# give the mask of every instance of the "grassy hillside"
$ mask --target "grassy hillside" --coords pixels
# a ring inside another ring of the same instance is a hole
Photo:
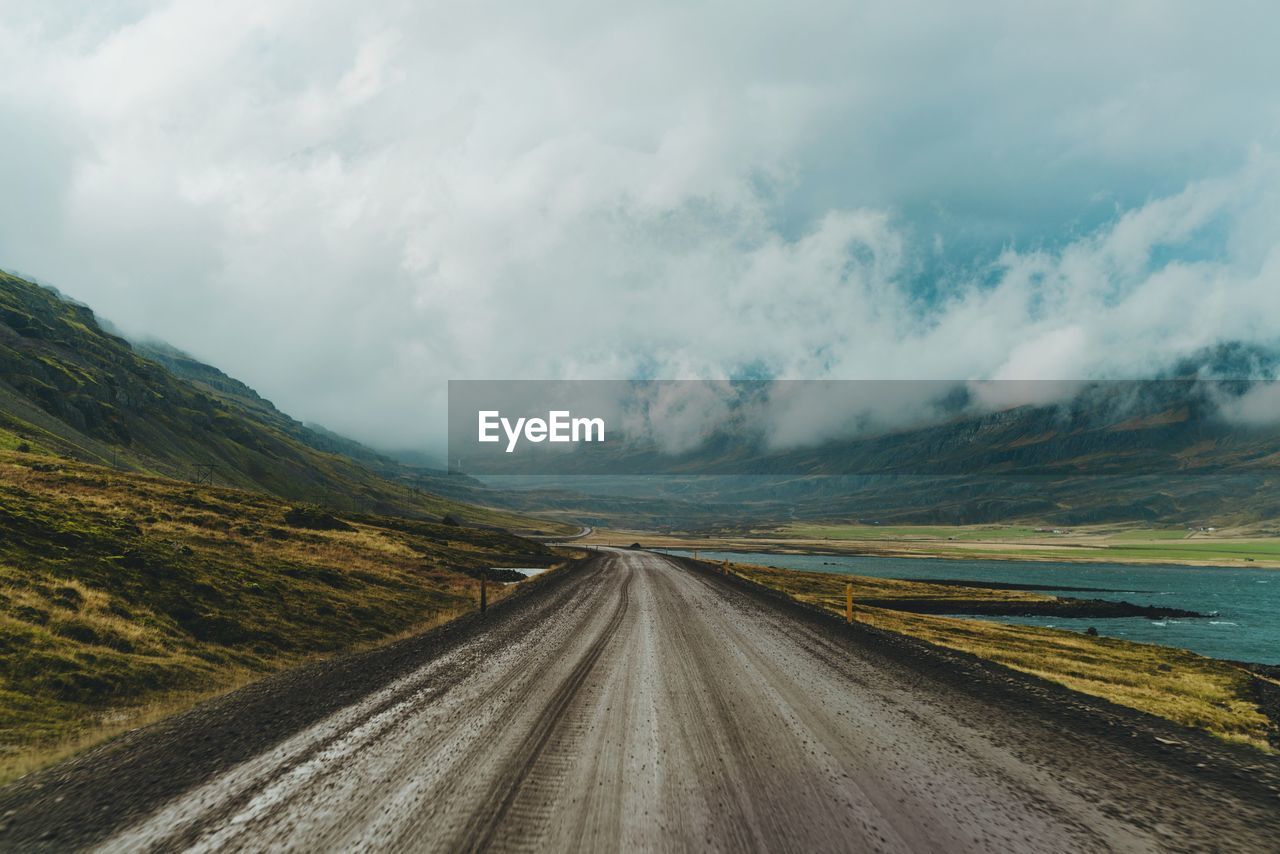
[[[307,425],[282,412],[246,384],[166,343],[153,341],[131,344],[137,353],[159,364],[174,376],[187,382],[248,418],[262,423],[316,451],[344,456],[368,466],[395,466],[394,461],[368,447],[315,425]]]
[[[291,419],[244,384],[163,344],[136,348],[98,323],[90,310],[36,284],[0,273],[0,778],[11,776],[61,753],[294,662],[368,643],[449,618],[472,607],[475,581],[465,573],[489,566],[547,565],[556,559],[546,547],[506,532],[568,532],[576,528],[432,494],[405,480],[394,462],[350,440]]]
[[[302,507],[257,492],[201,486],[26,453],[0,452],[0,777],[9,776],[66,749],[186,703],[203,692],[221,689],[311,656],[345,649],[439,621],[474,606],[475,582],[461,571],[480,567],[546,565],[558,559],[543,545],[492,530],[355,514],[335,517],[318,508]]]
[[[358,444],[294,421],[241,383],[170,348],[153,347],[146,352],[165,361],[173,371],[100,326],[89,308],[67,301],[51,290],[0,272],[0,448],[23,449],[107,465],[123,470],[190,480],[200,475],[200,466],[211,466],[214,483],[258,490],[290,499],[316,502],[347,510],[438,519],[449,514],[481,524],[527,530],[572,531],[576,526],[560,526],[445,499],[378,473],[370,467],[388,462]]]

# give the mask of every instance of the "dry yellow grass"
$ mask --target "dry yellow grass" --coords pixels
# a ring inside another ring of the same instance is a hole
[[[98,714],[87,716],[72,734],[21,748],[12,748],[0,756],[0,784],[4,783],[90,748],[124,732],[146,726],[187,710],[198,704],[235,690],[262,678],[263,673],[247,669],[212,674],[209,686],[201,690],[169,692],[148,698],[145,702],[135,705],[110,707]],[[473,606],[469,603],[461,607],[438,611],[422,622],[402,631],[377,640],[353,645],[345,653],[361,652],[385,646],[435,628],[473,611]],[[277,663],[273,671],[327,657],[323,655],[311,655]],[[514,591],[503,587],[491,601],[498,601]]]
[[[248,684],[258,678],[261,674],[245,670],[224,672],[204,690],[173,691],[149,697],[146,701],[133,705],[112,707],[96,714],[86,714],[75,728],[57,736],[30,743],[8,745],[4,753],[0,755],[0,785],[90,748],[124,732],[150,724],[186,710],[199,703]],[[0,691],[0,703],[13,703],[13,698]]]
[[[163,715],[249,679],[323,655],[356,649],[426,628],[477,607],[478,581],[461,571],[501,565],[545,565],[558,559],[547,547],[495,531],[373,516],[349,516],[322,530],[290,523],[291,505],[261,494],[136,475],[49,457],[0,451],[0,778],[30,769],[117,731]],[[502,585],[491,585],[490,602],[508,594]],[[314,518],[335,521],[317,508]]]

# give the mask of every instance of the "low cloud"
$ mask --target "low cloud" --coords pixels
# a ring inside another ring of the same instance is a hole
[[[157,335],[249,382],[293,414],[386,447],[439,445],[448,378],[716,378],[1037,379],[1130,378],[1157,374],[1187,355],[1228,340],[1276,347],[1280,262],[1275,245],[1280,177],[1273,151],[1280,108],[1268,22],[1194,4],[1162,11],[1156,28],[1149,3],[1101,3],[1091,12],[991,2],[957,7],[817,3],[781,15],[776,4],[648,4],[612,11],[577,4],[203,3],[185,1],[120,7],[13,4],[0,27],[0,177],[10,189],[0,219],[0,264],[56,285],[133,333]],[[778,425],[794,441],[805,430]]]

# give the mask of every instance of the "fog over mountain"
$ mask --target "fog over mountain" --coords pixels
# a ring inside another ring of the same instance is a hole
[[[813,3],[785,10],[752,3],[644,3],[622,10],[577,3],[403,4],[375,0],[357,5],[323,2],[5,3],[0,22],[0,180],[8,190],[0,218],[0,265],[54,285],[135,336],[157,336],[245,381],[288,412],[382,447],[432,447],[441,441],[448,378],[1129,378],[1170,374],[1184,358],[1232,342],[1265,353],[1280,344],[1280,138],[1274,43],[1280,12],[1273,4],[1171,4],[1154,27],[1148,2],[1016,4]],[[1273,378],[1274,361],[1244,367]]]

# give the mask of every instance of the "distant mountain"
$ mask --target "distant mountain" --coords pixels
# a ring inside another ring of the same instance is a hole
[[[1018,520],[1074,525],[1122,521],[1191,524],[1258,524],[1280,519],[1280,427],[1274,420],[1251,422],[1229,415],[1246,394],[1280,390],[1251,378],[1270,375],[1275,365],[1267,351],[1226,346],[1185,362],[1174,376],[1157,380],[1087,384],[1073,397],[1048,405],[1025,405],[860,439],[828,442],[813,448],[772,452],[750,461],[756,472],[811,472],[835,477],[789,477],[773,481],[766,491],[776,500],[785,496],[796,516],[839,516],[903,522],[969,523]],[[720,491],[719,499],[761,500],[763,487],[748,480]]]
[[[1252,379],[1273,374],[1276,362],[1267,350],[1224,345],[1185,361],[1173,375],[1155,380],[1069,384],[1071,392],[1050,403],[985,410],[955,396],[953,414],[921,424],[791,448],[772,447],[751,424],[721,430],[699,445],[673,458],[642,442],[626,442],[580,454],[525,458],[502,454],[484,459],[496,466],[510,459],[510,473],[492,480],[509,488],[535,484],[545,490],[577,489],[608,497],[610,506],[633,501],[636,514],[661,526],[678,525],[685,510],[712,526],[796,519],[865,519],[906,523],[972,523],[1019,520],[1071,525],[1117,522],[1256,525],[1280,520],[1280,424],[1273,418],[1240,418],[1242,402],[1280,400],[1280,386]]]
[[[127,470],[184,479],[211,478],[215,483],[259,490],[292,500],[318,502],[344,509],[425,517],[453,514],[478,521],[528,528],[546,524],[463,505],[428,492],[425,485],[449,480],[442,474],[411,470],[356,442],[290,418],[243,383],[169,345],[154,342],[136,346],[100,325],[90,308],[62,297],[57,291],[0,272],[0,449],[20,449],[55,454]]]
[[[450,513],[485,524],[552,531],[555,525],[514,514],[549,514],[567,523],[687,529],[737,527],[795,519],[868,519],[887,522],[965,523],[1020,520],[1076,525],[1094,522],[1134,521],[1199,524],[1253,524],[1280,519],[1280,437],[1275,430],[1248,428],[1204,416],[1219,402],[1205,398],[1206,384],[1180,380],[1206,376],[1231,393],[1233,378],[1273,374],[1280,360],[1263,348],[1223,345],[1189,359],[1166,381],[1130,385],[1126,409],[1114,405],[1116,394],[1078,398],[1069,405],[1019,407],[813,447],[778,451],[725,440],[709,443],[681,477],[566,476],[477,479],[424,466],[428,459],[408,452],[389,455],[283,413],[246,384],[164,342],[128,342],[84,306],[31,282],[0,273],[0,450],[20,448],[181,479],[211,476],[217,483],[265,491],[290,500],[324,503],[342,509],[438,518]]]
[[[315,450],[331,454],[339,454],[364,463],[388,464],[394,461],[356,441],[342,436],[317,425],[304,424],[282,412],[246,384],[164,342],[153,340],[133,342],[134,350],[161,365],[175,376],[185,380],[231,407],[241,410],[247,417],[269,425]]]
[[[426,453],[411,451],[383,453],[319,425],[300,422],[280,410],[246,384],[164,342],[145,340],[132,343],[136,351],[160,364],[175,376],[187,381],[229,407],[243,413],[247,418],[266,424],[317,452],[340,455],[356,461],[369,470],[406,487],[471,502],[502,504],[505,497],[486,489],[481,482],[457,473],[450,473],[431,466],[432,459]],[[536,503],[523,500],[515,502],[525,509],[536,509]]]

